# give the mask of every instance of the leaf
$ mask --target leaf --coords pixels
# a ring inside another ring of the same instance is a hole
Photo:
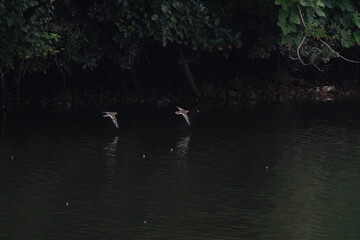
[[[308,23],[312,23],[314,20],[314,9],[312,8],[306,8],[306,18]]]
[[[167,4],[161,4],[161,8],[164,13],[167,13],[169,8],[168,8]]]
[[[10,27],[12,26],[14,22],[13,21],[11,18],[7,18],[6,20],[7,22],[7,26]]]
[[[359,46],[360,44],[360,30],[357,31],[353,33],[353,34],[356,41]]]
[[[159,19],[159,16],[155,14],[151,16],[151,20],[155,21]]]
[[[360,18],[359,14],[354,14],[353,22],[360,30]]]
[[[340,0],[342,1],[338,1],[340,2],[338,3],[341,10],[343,11],[347,11],[352,12],[354,11],[354,6],[348,1],[350,0]]]
[[[290,12],[289,20],[291,23],[300,24],[300,19],[299,12],[294,8],[292,8]]]
[[[325,4],[321,1],[323,0],[318,0],[316,4],[319,8],[320,7],[324,8],[325,6]]]
[[[170,35],[168,35],[167,40],[168,38],[169,42],[173,42],[174,40],[174,38]]]
[[[348,41],[351,37],[351,34],[347,32],[343,31],[342,30],[341,35],[344,39]]]
[[[346,40],[342,39],[341,40],[342,47],[343,46],[347,48],[351,47],[350,46]]]
[[[308,0],[300,0],[299,3],[300,5],[305,7],[310,6],[311,6],[311,2]]]
[[[345,19],[344,18],[340,18],[339,21],[342,26],[348,27],[349,25]]]
[[[292,45],[293,43],[293,38],[289,35],[282,35],[281,38],[281,43],[284,45],[289,45],[287,44]]]
[[[341,41],[342,45],[346,47],[350,47],[355,45],[356,44],[356,40],[352,37],[351,33],[344,31],[343,32],[342,30],[341,35],[344,38]]]
[[[295,32],[296,30],[296,25],[290,22],[287,22],[286,19],[289,14],[289,12],[284,10],[285,9],[279,9],[279,18],[278,25],[281,29],[284,35],[286,35],[292,32]]]
[[[304,34],[300,33],[296,35],[293,39],[297,47],[298,46],[299,46],[303,38],[304,38]]]
[[[282,9],[279,9],[279,20],[281,21],[285,21],[285,20],[289,14],[289,12]]]
[[[295,2],[296,4],[296,0],[276,0],[275,3],[277,5],[281,5],[283,10],[288,10],[291,6],[292,4],[293,6]]]
[[[353,12],[354,10],[354,6],[348,1],[350,0],[341,0],[343,1],[339,1],[342,2],[344,5],[346,10],[350,12]]]
[[[326,0],[326,4],[325,4],[327,8],[330,8],[331,9],[335,7],[335,1],[327,0]]]
[[[324,11],[319,8],[315,8],[317,7],[313,8],[317,15],[321,17],[326,17],[326,14],[323,12]]]

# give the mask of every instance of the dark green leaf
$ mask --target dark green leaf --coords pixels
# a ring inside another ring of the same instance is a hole
[[[167,13],[169,8],[168,9],[168,5],[164,4],[161,4],[161,8],[164,13]]]
[[[14,22],[13,21],[11,18],[7,18],[6,20],[7,22],[7,26],[10,27],[12,26]]]
[[[360,46],[360,30],[357,31],[353,33],[355,39],[358,45],[359,44]]]

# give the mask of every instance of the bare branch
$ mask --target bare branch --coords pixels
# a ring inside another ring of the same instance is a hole
[[[311,65],[313,66],[318,70],[322,72],[324,72],[324,70],[320,69],[317,65],[313,64]]]
[[[337,57],[341,58],[346,61],[354,63],[360,63],[360,61],[351,60],[344,57],[337,52],[328,45],[330,44],[328,44],[324,41],[321,39],[318,40],[320,41],[333,52],[336,56]]]
[[[302,22],[305,29],[307,29],[307,27],[304,20],[301,9],[298,3],[297,5],[299,12],[300,17]]]
[[[292,57],[290,51],[289,52],[289,58],[292,60],[299,60],[299,58]]]
[[[297,53],[298,59],[301,63],[303,65],[308,65],[310,64],[306,64],[302,59],[300,54],[300,50],[307,36],[307,35],[306,31],[305,34],[300,44],[297,49]],[[306,27],[307,29],[306,24],[303,17],[301,9],[298,3],[297,5],[299,12],[300,17],[303,25],[306,30]]]
[[[300,49],[302,46],[307,36],[306,32],[300,44],[297,49],[297,54],[300,62],[304,65],[308,65],[309,64],[305,64],[300,55]]]
[[[346,61],[354,63],[360,63],[360,61],[351,60],[344,57],[337,52],[333,49],[331,48],[329,44],[328,44],[324,41],[322,39],[318,39],[327,47],[338,57]],[[297,5],[299,12],[300,17],[303,25],[306,31],[307,27],[303,17],[301,9],[298,3]],[[305,35],[302,41],[297,50],[298,58],[299,58],[298,60],[304,65],[305,65],[300,56],[299,51],[307,35],[306,36],[306,32]],[[319,69],[316,65],[312,65],[318,69],[318,70],[322,71],[324,70]]]

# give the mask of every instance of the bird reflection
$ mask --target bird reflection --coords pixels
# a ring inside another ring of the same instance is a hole
[[[109,181],[110,181],[114,174],[115,173],[116,165],[117,159],[116,161],[117,150],[118,136],[115,136],[112,141],[113,142],[108,143],[104,148],[105,154],[106,155],[105,162],[105,174]]]
[[[116,145],[118,141],[118,136],[117,136],[115,137],[114,137],[113,141],[107,145],[110,147],[115,145],[115,149],[117,145]]]
[[[190,136],[192,135],[188,135],[188,136],[180,138],[180,139],[176,144],[177,151],[182,158],[186,157],[186,156],[188,152],[189,148]]]

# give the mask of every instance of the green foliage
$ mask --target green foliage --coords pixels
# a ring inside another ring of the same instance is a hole
[[[59,18],[57,22],[64,51],[57,55],[59,64],[65,71],[70,72],[66,67],[73,61],[82,64],[83,69],[96,67],[102,61],[110,60],[116,65],[124,69],[133,69],[135,64],[145,45],[151,45],[159,43],[164,47],[171,45],[182,45],[197,50],[220,50],[241,44],[239,33],[235,34],[221,24],[221,19],[209,11],[202,1],[196,0],[184,1],[170,0],[164,1],[122,0],[116,1],[109,0],[105,1],[96,1],[87,7],[85,14],[79,20],[80,24],[72,19]],[[80,7],[71,3],[59,7],[69,12],[81,12]],[[65,27],[60,23],[65,23]]]
[[[296,48],[300,46],[302,36],[306,33],[307,38],[303,45],[301,54],[309,59],[309,63],[316,64],[329,61],[333,57],[337,57],[328,46],[331,46],[336,49],[344,47],[349,48],[354,46],[360,43],[360,17],[359,13],[360,5],[360,1],[350,0],[339,1],[329,0],[290,0],[276,0],[275,4],[280,5],[278,21],[278,24],[282,32],[281,39],[281,43],[287,46],[289,50],[294,52]],[[321,43],[320,40],[327,42],[327,46]],[[301,14],[304,20],[301,20]]]
[[[220,18],[212,15],[202,1],[197,0],[183,1],[174,0],[162,1],[144,1],[140,0],[130,1],[125,0],[117,4],[117,9],[116,16],[113,20],[118,30],[115,40],[123,46],[133,46],[135,42],[140,47],[143,43],[150,44],[158,42],[165,47],[171,44],[181,45],[190,47],[195,50],[207,50],[211,51],[216,49],[221,50],[233,45],[240,46],[240,34],[231,34],[230,30],[222,26]]]
[[[55,45],[60,37],[59,35],[50,31],[53,12],[53,1],[23,0],[14,0],[10,1],[4,0],[0,0],[0,35],[2,36],[0,39],[0,72],[6,72],[17,67],[16,63],[21,62],[25,60],[29,62],[29,70],[40,70],[45,71],[48,65],[48,64],[42,61],[42,59],[47,59],[49,55],[53,55],[57,53]]]
[[[29,71],[44,71],[54,63],[63,74],[71,73],[71,65],[81,65],[83,69],[91,69],[98,66],[102,62],[110,61],[124,69],[132,69],[144,46],[159,43],[165,47],[174,44],[186,46],[195,50],[220,50],[240,45],[240,33],[234,34],[226,27],[222,25],[221,19],[209,11],[202,0],[181,1],[175,0],[155,1],[131,0],[109,0],[88,2],[84,1],[24,0],[0,0],[0,30],[1,36],[7,36],[0,39],[0,71],[7,71],[21,67],[20,63],[27,62]]]
[[[222,25],[221,19],[209,11],[203,1],[197,0],[184,1],[170,0],[161,1],[125,0],[109,0],[88,2],[84,1],[24,0],[0,0],[0,34],[5,37],[0,38],[0,72],[17,71],[24,68],[25,62],[27,71],[45,71],[51,66],[55,64],[63,75],[71,73],[71,67],[79,65],[84,69],[92,69],[100,65],[109,63],[124,69],[132,69],[141,53],[144,46],[160,43],[165,47],[169,45],[182,45],[197,50],[220,50],[240,45],[240,33],[234,34],[226,27]]]
[[[242,40],[244,48],[241,49],[249,58],[270,58],[273,53],[278,50],[278,42],[280,30],[276,24],[278,17],[278,10],[273,0],[255,0],[249,1],[243,0],[239,1],[237,0],[227,1],[223,0],[220,4],[217,0],[215,4],[211,5],[211,9],[215,9],[219,16],[221,16],[222,22],[230,26],[236,31],[241,32]]]
[[[248,56],[255,58],[266,58],[286,45],[292,56],[296,56],[298,47],[302,57],[312,64],[326,62],[337,56],[329,47],[336,50],[353,47],[360,44],[360,2],[355,0],[344,0],[340,1],[330,0],[217,0],[213,1],[195,0],[182,1],[178,0],[106,0],[84,1],[67,0],[63,1],[47,0],[0,0],[0,42],[0,72],[16,71],[26,63],[29,71],[45,71],[54,64],[64,74],[69,74],[73,66],[85,69],[91,69],[101,66],[115,66],[120,69],[134,69],[144,47],[161,46],[165,49],[175,46],[191,49],[198,52],[205,51],[229,51],[235,46],[245,45]]]

